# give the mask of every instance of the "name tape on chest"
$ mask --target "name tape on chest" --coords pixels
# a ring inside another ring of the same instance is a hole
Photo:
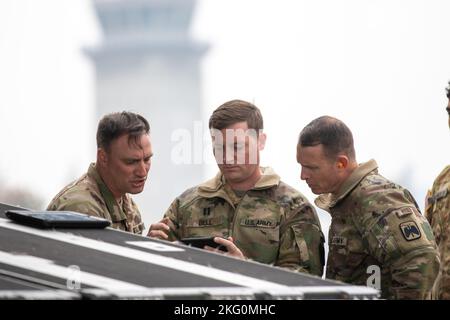
[[[331,240],[331,245],[338,246],[346,246],[347,244],[347,239],[346,237],[338,236],[333,236]]]
[[[255,227],[270,228],[274,228],[276,227],[276,223],[274,220],[266,219],[256,219],[244,218],[246,219],[242,219],[240,225],[248,227]]]
[[[214,217],[212,218],[200,218],[198,221],[198,226],[210,226],[217,225],[222,223],[223,219],[222,217]]]
[[[188,227],[203,227],[214,226],[222,224],[224,222],[224,218],[221,216],[217,216],[219,217],[211,217],[193,218],[189,219],[186,225]]]

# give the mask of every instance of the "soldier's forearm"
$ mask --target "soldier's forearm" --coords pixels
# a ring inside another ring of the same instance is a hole
[[[404,258],[409,257],[408,261],[401,263],[401,260],[397,263],[402,267],[393,268],[392,280],[396,285],[392,285],[392,292],[396,299],[428,299],[430,295],[439,267],[439,259],[435,251],[431,249],[424,248],[421,250],[417,250],[406,255]]]

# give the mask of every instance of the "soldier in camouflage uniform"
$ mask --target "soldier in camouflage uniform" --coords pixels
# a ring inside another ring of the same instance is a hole
[[[439,268],[439,259],[431,227],[421,214],[415,201],[410,192],[380,175],[374,160],[358,165],[355,155],[352,133],[344,123],[332,117],[324,116],[313,121],[302,130],[297,148],[297,159],[301,166],[301,179],[306,181],[313,193],[320,195],[315,202],[317,206],[329,212],[332,218],[329,234],[329,252],[325,277],[357,285],[368,285],[376,287],[381,290],[381,297],[389,299],[423,299],[428,298]]]
[[[438,299],[450,299],[450,165],[445,168],[435,180],[432,188],[427,195],[426,208],[426,216],[432,226],[436,239],[439,250],[441,262],[440,270],[433,289],[433,298]],[[450,126],[450,81],[447,90],[448,105],[446,109],[449,117],[449,128]]]
[[[149,134],[149,125],[146,119],[139,115],[129,112],[107,114],[99,123],[97,134],[97,162],[90,165],[87,173],[64,188],[55,197],[48,206],[47,210],[63,210],[74,211],[100,217],[109,220],[114,228],[138,234],[142,234],[144,227],[139,210],[129,194],[136,194],[142,192],[150,169],[152,152]]]
[[[314,208],[301,193],[284,183],[272,169],[259,167],[259,151],[263,149],[266,137],[262,132],[263,124],[261,113],[257,107],[245,101],[234,100],[221,105],[211,116],[209,125],[212,132],[215,155],[220,171],[215,178],[188,190],[174,200],[160,222],[152,225],[148,235],[173,241],[188,237],[207,236],[216,236],[215,241],[225,246],[229,255],[240,258],[245,258],[264,263],[321,276],[323,272],[324,259],[323,246],[324,239],[318,218]],[[252,149],[256,151],[253,161],[250,154]],[[240,138],[238,132],[245,133]],[[241,154],[243,161],[238,161]]]

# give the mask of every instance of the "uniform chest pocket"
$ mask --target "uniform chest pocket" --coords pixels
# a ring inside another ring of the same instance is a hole
[[[360,251],[350,251],[346,249],[342,251],[337,250],[334,248],[330,249],[330,253],[328,259],[328,268],[330,268],[334,271],[332,272],[337,274],[347,281],[358,278],[360,274],[365,272],[365,261],[367,257],[367,253]]]
[[[361,270],[364,270],[365,261],[367,258],[367,253],[364,247],[362,238],[360,236],[355,230],[346,230],[343,228],[346,232],[330,235],[330,249],[328,261],[328,264],[332,271],[347,280],[358,278]]]
[[[179,219],[179,224],[181,231],[179,234],[180,237],[214,236],[228,237],[229,233],[229,219],[232,208],[224,200],[213,198],[215,199],[201,199],[192,203],[187,204],[179,209],[180,214]]]
[[[212,228],[220,226],[228,223],[227,217],[229,212],[229,208],[222,205],[217,205],[206,203],[207,204],[192,205],[184,210],[183,218],[184,222],[184,226],[189,229],[192,228]]]

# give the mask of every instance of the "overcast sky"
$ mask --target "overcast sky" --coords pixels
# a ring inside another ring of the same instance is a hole
[[[360,162],[376,158],[382,174],[410,189],[422,207],[426,190],[450,159],[450,133],[447,125],[445,87],[450,77],[450,2],[445,0],[354,0],[350,1],[328,0],[201,0],[198,5],[191,31],[194,38],[212,45],[202,65],[205,120],[213,109],[228,100],[238,98],[254,102],[263,112],[268,140],[263,156],[263,164],[273,166],[286,182],[299,189],[312,200],[313,196],[305,183],[299,180],[300,169],[295,158],[296,139],[301,129],[314,118],[326,114],[340,118],[352,129],[356,145],[357,157]],[[95,44],[101,36],[90,2],[86,0],[1,0],[0,5],[0,182],[2,186],[31,189],[47,203],[61,187],[84,172],[95,154],[94,135],[94,70],[80,48]],[[146,216],[147,226],[158,217]],[[217,168],[210,166],[207,173],[213,174]]]

